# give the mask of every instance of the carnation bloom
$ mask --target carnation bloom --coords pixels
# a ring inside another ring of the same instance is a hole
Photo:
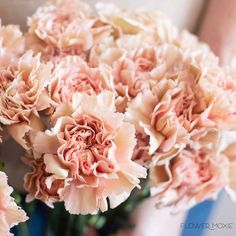
[[[104,91],[99,94],[90,96],[84,93],[74,94],[71,105],[67,104],[63,104],[58,107],[54,115],[55,125],[51,131],[42,132],[32,131],[30,137],[34,152],[41,153],[45,165],[45,169],[47,173],[45,183],[48,181],[47,175],[53,176],[53,180],[64,180],[65,185],[56,191],[65,203],[65,207],[71,214],[96,214],[98,210],[107,211],[107,197],[112,208],[116,207],[128,197],[133,188],[139,185],[139,178],[146,178],[146,169],[131,160],[133,149],[136,143],[134,126],[124,121],[124,115],[119,113],[115,113],[114,103],[115,99],[114,94],[110,92]],[[36,191],[33,191],[32,195],[37,199]],[[32,188],[25,187],[30,191]]]
[[[82,92],[86,93],[90,95],[92,94],[96,94],[100,93],[103,89],[107,89],[111,90],[112,86],[112,76],[110,71],[108,67],[104,66],[100,66],[99,68],[90,68],[84,60],[78,56],[68,56],[63,58],[55,65],[52,76],[52,79],[49,86],[49,92],[51,97],[56,103],[67,102],[71,102],[73,95],[77,92]]]
[[[78,1],[72,0],[67,0],[65,1],[56,1],[55,3],[51,3],[39,8],[34,15],[30,18],[28,22],[29,27],[29,34],[35,35],[52,50],[54,51],[54,55],[67,54],[79,55],[83,52],[88,50],[98,41],[102,38],[110,33],[112,29],[109,25],[103,23],[91,14],[91,10],[87,4]]]
[[[110,21],[114,25],[120,30],[122,34],[144,35],[147,38],[152,38],[152,41],[156,42],[156,44],[171,42],[176,39],[178,31],[170,22],[168,19],[159,12],[141,9],[132,10],[132,12],[128,11],[125,9],[121,9],[112,4],[98,3],[96,7],[101,18],[105,21]]]
[[[207,199],[215,199],[220,191],[228,184],[228,162],[226,156],[204,148],[197,150],[186,148],[175,158],[164,165],[157,166],[150,169],[150,175],[151,195],[155,197],[158,207],[169,206],[174,206],[176,210],[186,209],[194,205]]]
[[[202,96],[206,97],[206,103],[209,104],[209,115],[210,119],[214,121],[220,128],[229,130],[235,127],[236,119],[236,105],[235,101],[236,97],[236,84],[234,78],[225,70],[219,65],[219,60],[211,51],[204,50],[204,46],[198,45],[199,50],[195,50],[193,54],[192,49],[186,50],[184,56],[187,64],[190,64],[190,67],[193,73],[197,74],[197,82],[202,92]]]
[[[135,97],[141,92],[152,89],[152,88],[164,75],[169,77],[175,75],[179,70],[178,66],[181,58],[181,54],[176,47],[168,45],[164,45],[158,48],[149,47],[145,47],[140,49],[135,49],[128,52],[121,57],[118,61],[113,64],[114,78],[114,82],[116,86],[116,90],[121,99],[122,97],[127,100],[130,100]]]
[[[49,99],[46,93],[45,88],[49,82],[52,67],[52,63],[45,64],[40,62],[40,55],[33,57],[31,52],[28,52],[20,58],[16,67],[10,68],[8,70],[3,68],[0,69],[0,118],[0,123],[7,126],[8,131],[13,138],[21,145],[28,150],[27,141],[24,136],[33,126],[42,127],[42,123],[39,119],[38,115],[38,111],[44,110],[45,108],[49,107]]]
[[[5,125],[9,125],[17,123],[24,121],[28,122],[31,114],[43,109],[45,105],[41,103],[41,101],[45,87],[46,87],[49,81],[52,67],[51,63],[46,64],[40,63],[40,55],[33,57],[31,51],[22,56],[19,60],[17,67],[10,70],[0,69],[0,78],[1,82],[0,91],[1,96],[0,101],[0,122]]]
[[[2,26],[1,23],[1,18],[0,20],[0,67],[4,67],[6,68],[11,65],[15,65],[17,62],[18,57],[23,53],[25,45],[24,39],[22,33],[19,28],[18,26],[14,25]]]
[[[24,176],[24,186],[25,190],[29,193],[27,196],[26,201],[29,202],[33,200],[35,198],[40,200],[46,203],[48,206],[53,207],[53,203],[56,202],[60,201],[60,197],[58,193],[59,189],[63,188],[64,186],[64,180],[56,179],[54,179],[52,174],[46,172],[46,166],[43,160],[43,158],[38,159],[34,159],[31,157],[26,157],[22,160],[30,167],[31,167],[32,171],[28,173]],[[53,159],[53,156],[49,158]]]
[[[0,171],[0,235],[7,236],[14,235],[10,233],[10,228],[18,224],[18,223],[26,221],[28,219],[24,211],[19,208],[14,201],[14,200],[10,195],[13,191],[13,190],[7,183],[7,178],[6,174]]]
[[[207,84],[204,77],[201,77],[201,71],[197,68],[190,64],[185,66],[180,72],[172,76],[168,79],[163,79],[154,86],[151,91],[146,91],[138,95],[128,106],[126,115],[127,120],[135,124],[137,132],[146,134],[149,138],[149,154],[152,155],[151,161],[155,164],[160,161],[164,161],[175,156],[181,149],[185,147],[187,143],[193,143],[197,146],[200,141],[207,145],[216,146],[219,139],[220,122],[218,122],[218,118],[221,119],[221,114],[216,114],[215,109],[222,112],[225,107],[217,105],[223,100],[219,96],[223,94],[218,90],[214,89],[215,98],[213,98],[211,92],[203,85]],[[225,103],[227,103],[228,96],[224,95]],[[230,107],[226,109],[232,109]]]
[[[112,66],[115,61],[116,61],[123,55],[138,49],[143,50],[140,48],[148,48],[152,47],[155,48],[157,43],[150,38],[148,38],[144,35],[139,35],[122,34],[118,37],[114,37],[114,34],[109,37],[104,38],[102,41],[97,44],[93,46],[89,54],[89,64],[93,66],[93,67],[97,66],[102,63],[102,64],[106,64]]]

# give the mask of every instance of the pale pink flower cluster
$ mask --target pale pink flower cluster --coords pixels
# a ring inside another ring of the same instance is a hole
[[[208,198],[216,198],[218,193],[225,187],[233,198],[236,190],[236,155],[234,151],[236,139],[230,138],[235,136],[236,120],[236,88],[234,68],[222,69],[218,63],[218,59],[205,44],[200,43],[196,37],[185,31],[180,32],[161,14],[140,9],[130,12],[110,4],[96,4],[97,13],[93,12],[86,3],[74,0],[52,1],[37,9],[36,13],[28,20],[29,29],[24,38],[16,26],[0,26],[0,122],[17,142],[28,151],[23,160],[32,170],[25,175],[24,186],[28,193],[27,200],[39,199],[52,207],[55,202],[61,201],[65,203],[65,207],[71,214],[93,214],[108,210],[108,202],[113,209],[128,198],[133,189],[140,186],[140,178],[146,178],[149,182],[152,196],[155,196],[158,207],[171,206],[175,209],[188,208]],[[2,54],[1,50],[8,55],[9,59]],[[147,168],[150,174],[146,177]]]
[[[24,211],[18,207],[14,201],[14,198],[9,195],[13,192],[13,189],[8,185],[7,181],[7,177],[5,173],[1,171],[0,172],[0,235],[5,236],[12,236],[14,235],[10,233],[10,228],[16,225],[21,222],[27,221],[27,217]]]

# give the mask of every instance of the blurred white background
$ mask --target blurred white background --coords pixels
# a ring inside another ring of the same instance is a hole
[[[86,0],[89,4],[93,5],[97,2],[105,2],[114,3],[122,7],[130,8],[143,7],[151,9],[157,9],[161,11],[171,18],[173,23],[181,29],[183,28],[187,28],[192,31],[195,27],[201,11],[204,4],[204,0],[149,0],[100,0],[102,1],[94,0]],[[21,24],[25,29],[26,18],[33,13],[38,6],[42,4],[46,0],[0,0],[0,16],[3,20],[4,23],[12,22],[10,23]]]

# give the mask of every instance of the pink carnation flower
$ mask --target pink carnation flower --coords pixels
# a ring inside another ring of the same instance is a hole
[[[114,80],[119,94],[120,90],[125,90],[125,87],[127,87],[128,93],[131,98],[135,97],[139,93],[145,90],[150,89],[161,79],[165,76],[170,76],[177,73],[179,71],[178,64],[181,58],[181,54],[176,47],[168,45],[164,45],[158,48],[151,47],[147,47],[139,49],[135,49],[127,52],[113,65],[114,71]]]
[[[139,178],[146,178],[146,169],[131,160],[133,149],[136,143],[134,127],[130,124],[123,121],[123,114],[115,113],[115,98],[113,93],[103,91],[103,92],[97,95],[89,95],[82,93],[73,95],[72,105],[63,104],[58,107],[54,115],[56,123],[52,131],[40,132],[31,131],[30,138],[34,152],[41,153],[45,164],[46,176],[51,175],[52,177],[46,178],[45,182],[54,180],[64,180],[65,186],[57,191],[61,200],[65,201],[65,206],[68,211],[73,214],[95,214],[99,210],[106,211],[108,207],[107,202],[108,197],[111,208],[114,208],[126,199],[134,187],[139,186]],[[30,192],[37,199],[36,191]],[[28,190],[32,189],[26,186]]]
[[[134,97],[140,92],[150,88],[149,83],[151,80],[158,60],[158,56],[154,48],[141,48],[130,52],[119,60],[114,66],[114,77],[115,83],[119,86],[126,85],[128,88],[128,92],[132,98]]]
[[[1,23],[1,18],[0,20],[0,67],[4,67],[6,68],[11,65],[11,66],[16,64],[17,62],[18,57],[24,52],[25,42],[22,33],[19,28],[18,26],[14,25],[2,26]]]
[[[24,121],[28,122],[31,114],[43,109],[46,104],[40,102],[41,101],[45,87],[47,86],[49,82],[52,65],[51,63],[46,64],[40,63],[40,55],[33,57],[31,51],[22,56],[19,60],[17,67],[8,70],[2,69],[0,71],[0,79],[1,83],[0,88],[0,92],[1,96],[0,101],[0,122],[5,125],[9,125],[19,123]]]
[[[181,210],[189,208],[198,203],[208,199],[215,199],[219,193],[228,183],[228,163],[227,159],[224,155],[215,153],[204,148],[197,150],[187,148],[180,153],[177,157],[164,165],[154,167],[150,169],[151,193],[155,197],[158,207],[169,206],[173,206],[177,210]]]
[[[31,52],[28,52],[19,59],[17,66],[9,69],[0,68],[0,123],[7,126],[8,133],[22,146],[26,149],[28,149],[28,143],[24,135],[34,126],[42,129],[43,125],[39,118],[38,112],[45,109],[50,106],[50,99],[47,94],[45,89],[49,82],[52,67],[52,63],[45,64],[40,62],[40,55],[33,57]]]
[[[111,72],[108,67],[104,66],[100,66],[97,68],[92,68],[88,66],[86,62],[78,56],[68,56],[63,58],[55,65],[52,76],[52,79],[49,86],[49,92],[52,99],[57,103],[67,102],[71,102],[73,95],[78,92],[82,92],[86,93],[90,95],[92,94],[96,94],[100,93],[103,89],[111,90],[113,81],[112,82],[112,77]]]
[[[58,193],[59,190],[64,187],[64,180],[58,179],[54,179],[52,174],[46,172],[47,168],[42,158],[37,160],[32,158],[33,157],[25,157],[23,160],[28,166],[32,168],[32,171],[28,173],[24,176],[24,186],[25,190],[29,193],[27,196],[26,201],[29,202],[36,198],[46,203],[49,207],[53,207],[53,203],[60,201],[60,197]],[[53,159],[53,156],[49,158]]]
[[[110,41],[111,47],[105,51],[106,43],[104,46],[104,51],[101,43],[100,45],[101,49],[104,53],[100,55],[93,54],[100,52],[95,52],[96,47],[91,52],[90,64],[97,65],[97,63],[106,64],[113,68],[114,83],[117,94],[116,106],[118,111],[124,112],[127,106],[127,102],[131,100],[143,91],[150,90],[160,80],[165,76],[168,77],[174,77],[183,66],[183,62],[181,65],[182,56],[178,48],[166,44],[158,48],[146,46],[145,47],[128,49],[123,46],[125,45],[119,45],[119,41],[115,44]]]
[[[22,210],[18,207],[14,201],[14,200],[10,195],[13,191],[13,190],[7,183],[7,178],[6,174],[0,171],[0,235],[5,236],[12,236],[14,235],[10,233],[10,228],[18,224],[18,223],[26,221],[28,218],[23,210]]]
[[[70,54],[75,55],[79,55],[88,50],[99,40],[110,34],[112,28],[108,25],[99,21],[96,17],[91,14],[91,10],[87,4],[74,0],[67,0],[65,1],[56,1],[55,3],[51,3],[39,8],[33,16],[28,20],[29,29],[29,33],[37,36],[41,40],[36,43],[32,42],[38,39],[31,38],[29,46],[35,47],[36,44],[41,45],[45,43],[47,50],[42,52],[46,53],[46,58],[48,57],[47,53],[52,51],[54,56]]]
[[[207,145],[211,145],[212,149],[216,146],[219,139],[219,130],[221,126],[217,118],[221,119],[221,112],[225,107],[217,105],[223,100],[219,96],[223,94],[219,91],[214,89],[215,99],[212,99],[211,92],[207,88],[203,86],[204,82],[204,78],[200,79],[201,74],[200,70],[191,65],[181,71],[171,79],[163,79],[154,86],[151,91],[147,91],[138,95],[128,106],[126,115],[127,120],[135,124],[137,133],[147,134],[149,141],[149,150],[150,160],[153,164],[164,161],[173,157],[185,147],[187,143]],[[225,103],[227,103],[228,96],[224,94]],[[220,114],[214,113],[216,108]],[[232,109],[230,107],[226,109]]]
[[[127,11],[127,9],[121,9],[117,7],[113,4],[103,3],[98,3],[96,6],[98,13],[103,20],[112,22],[112,24],[120,30],[121,34],[134,35],[144,35],[146,39],[152,37],[152,41],[156,42],[156,44],[165,43],[174,41],[177,37],[178,33],[177,29],[173,26],[167,18],[159,12],[141,9],[132,9],[132,11]]]

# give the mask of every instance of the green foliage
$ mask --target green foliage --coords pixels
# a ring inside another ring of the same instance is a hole
[[[0,171],[3,171],[4,167],[4,163],[0,161]]]

